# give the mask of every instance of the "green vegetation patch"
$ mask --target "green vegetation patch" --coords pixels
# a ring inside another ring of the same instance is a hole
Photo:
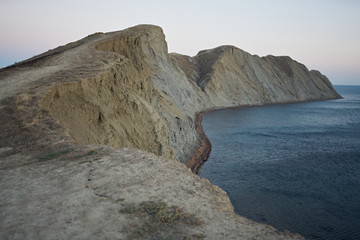
[[[191,235],[186,235],[189,233],[185,229],[201,225],[201,221],[192,214],[187,214],[180,208],[176,206],[168,206],[165,202],[159,201],[158,202],[152,201],[146,201],[137,206],[133,205],[127,205],[120,209],[120,212],[126,214],[130,214],[141,219],[141,222],[127,226],[123,231],[129,234],[129,239],[202,239],[206,236],[200,233]]]
[[[95,154],[99,151],[97,150],[91,150],[87,152],[86,155],[86,156],[90,156]]]
[[[53,159],[60,156],[64,155],[73,151],[73,149],[69,148],[70,149],[66,149],[58,152],[53,152],[43,156],[40,156],[38,157],[39,161],[45,161]]]
[[[79,163],[81,164],[91,162],[99,159],[95,159],[93,156],[99,153],[99,151],[103,148],[98,148],[100,149],[93,149],[81,154],[73,154],[71,157],[76,159],[86,157],[91,157],[91,159],[87,159]],[[39,161],[45,161],[53,159],[69,153],[74,151],[74,149],[70,148],[67,149],[55,152],[52,152],[46,155],[38,157]]]

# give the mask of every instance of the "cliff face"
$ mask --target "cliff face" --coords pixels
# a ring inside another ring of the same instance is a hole
[[[200,141],[195,129],[194,118],[196,112],[217,108],[245,105],[253,105],[339,98],[339,97],[326,77],[315,71],[310,71],[303,65],[287,57],[266,56],[262,58],[251,55],[233,46],[225,46],[199,52],[194,58],[177,54],[168,54],[167,46],[162,29],[154,26],[143,25],[118,32],[103,34],[94,40],[87,43],[84,49],[92,55],[99,51],[107,52],[107,67],[98,75],[70,83],[55,85],[42,100],[41,107],[48,111],[68,129],[71,137],[81,144],[104,144],[116,147],[128,147],[137,148],[186,163]]]
[[[0,217],[4,224],[0,224],[0,239],[48,239],[58,235],[60,239],[95,239],[104,238],[135,239],[166,238],[170,236],[181,239],[292,239],[302,239],[301,236],[279,231],[269,226],[252,222],[235,214],[229,199],[224,191],[195,175],[181,163],[169,159],[178,160],[192,167],[198,164],[198,158],[204,158],[203,152],[193,154],[199,144],[204,153],[208,150],[205,139],[197,134],[201,122],[195,120],[196,113],[214,108],[340,98],[326,77],[315,71],[308,71],[305,66],[287,57],[268,56],[263,58],[251,55],[233,46],[224,46],[200,52],[194,57],[168,53],[165,37],[161,28],[155,26],[141,25],[118,32],[93,34],[79,41],[62,46],[12,66],[0,70]],[[161,217],[174,222],[154,221],[152,214],[146,214],[144,206],[166,209],[180,213],[176,218]]]

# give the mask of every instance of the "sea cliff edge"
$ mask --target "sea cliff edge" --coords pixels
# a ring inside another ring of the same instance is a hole
[[[168,52],[163,30],[158,26],[140,25],[120,31],[108,33],[97,33],[0,70],[0,172],[0,218],[4,221],[0,225],[0,239],[49,239],[55,236],[59,239],[147,239],[156,237],[186,239],[304,239],[300,236],[287,232],[280,232],[270,226],[253,222],[234,213],[230,200],[224,191],[192,173],[186,165],[196,172],[211,151],[210,143],[202,129],[201,122],[204,111],[232,107],[331,99],[340,98],[328,79],[318,71],[308,69],[289,57],[260,56],[252,55],[234,46],[224,46],[202,51],[193,57]]]

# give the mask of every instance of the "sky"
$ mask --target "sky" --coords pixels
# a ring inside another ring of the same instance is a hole
[[[140,0],[131,1],[117,0],[104,0],[100,1],[84,0],[0,0],[0,68],[34,56],[46,51],[79,39],[96,32],[106,32],[120,30],[140,24],[154,24],[162,27],[166,36],[169,52],[175,52],[191,56],[196,55],[200,50],[213,48],[222,45],[234,45],[252,54],[263,56],[270,55],[281,56],[286,55],[304,64],[310,69],[317,69],[327,76],[333,84],[360,85],[360,0],[220,0],[183,0],[179,1],[163,0],[154,0],[150,1]]]

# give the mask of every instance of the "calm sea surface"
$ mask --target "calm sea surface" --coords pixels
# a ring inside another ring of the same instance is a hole
[[[344,99],[327,101],[266,106],[238,109],[223,110],[204,115],[202,123],[205,131],[212,144],[212,149],[209,159],[200,170],[199,175],[208,179],[214,184],[219,186],[227,192],[238,214],[259,222],[269,224],[281,230],[287,230],[301,234],[308,239],[360,239],[360,86],[334,86]]]

